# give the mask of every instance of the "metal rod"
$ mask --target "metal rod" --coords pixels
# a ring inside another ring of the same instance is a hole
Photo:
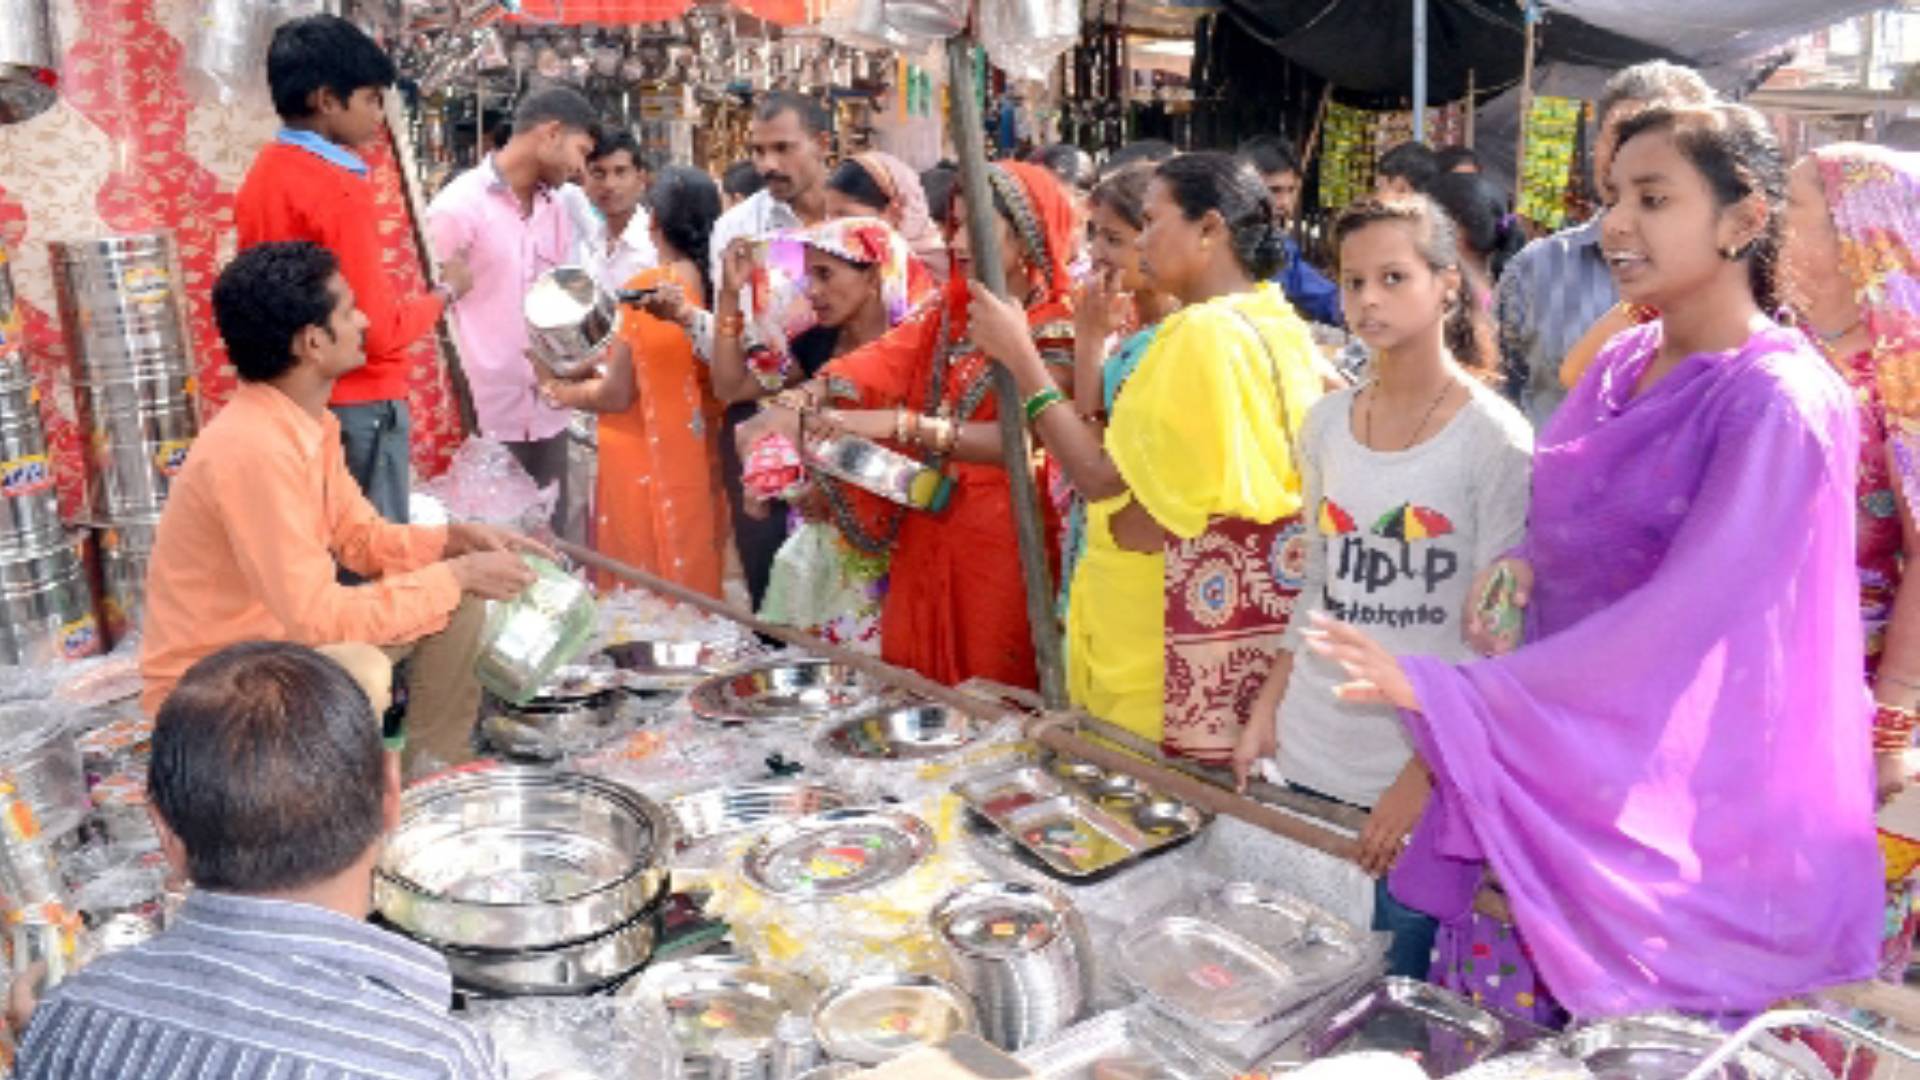
[[[996,362],[991,367],[1002,446],[1002,464],[1007,474],[1026,596],[1027,612],[1042,695],[1049,708],[1063,708],[1067,703],[1059,637],[1054,616],[1053,590],[1019,394],[1010,370]],[[955,141],[959,179],[966,204],[972,267],[975,278],[1000,297],[1009,296],[993,219],[993,205],[986,170],[983,117],[975,89],[971,39],[963,34],[948,40],[950,126]]]
[[[1412,91],[1413,127],[1413,140],[1418,143],[1426,141],[1426,116],[1428,68],[1428,0],[1413,0],[1412,9],[1413,31],[1413,86]]]

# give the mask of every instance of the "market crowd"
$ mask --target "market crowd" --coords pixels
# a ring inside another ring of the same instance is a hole
[[[720,176],[656,162],[569,89],[530,93],[500,147],[436,194],[425,219],[441,285],[398,297],[380,272],[361,146],[378,137],[392,63],[347,23],[317,15],[277,33],[268,70],[285,131],[262,152],[237,201],[241,248],[212,291],[219,327],[244,387],[197,441],[159,528],[141,662],[156,728],[151,798],[169,855],[200,884],[180,930],[79,974],[38,1007],[20,1058],[21,1077],[184,1075],[233,1053],[404,1077],[487,1075],[487,1052],[444,1021],[445,973],[428,952],[363,927],[372,853],[398,799],[399,765],[377,745],[390,663],[404,656],[407,767],[471,757],[478,602],[523,589],[534,541],[486,527],[407,525],[406,346],[448,317],[479,422],[540,483],[567,486],[567,428],[577,410],[599,414],[590,541],[612,558],[717,597],[736,576],[758,612],[943,681],[1035,686],[1037,673],[990,368],[1010,369],[1031,443],[1073,703],[1141,744],[1365,811],[1353,857],[1376,881],[1375,928],[1392,932],[1391,966],[1547,1022],[1665,1008],[1734,1019],[1841,982],[1905,975],[1913,934],[1910,879],[1886,872],[1873,815],[1902,789],[1920,703],[1920,599],[1902,580],[1920,485],[1920,162],[1870,145],[1832,145],[1789,163],[1765,121],[1671,63],[1622,70],[1595,103],[1594,182],[1605,206],[1588,221],[1532,241],[1468,149],[1401,145],[1378,161],[1376,195],[1335,213],[1319,269],[1297,241],[1305,164],[1283,138],[1186,153],[1152,141],[989,164],[984,204],[970,205],[949,166],[920,173],[880,151],[834,159],[826,114],[810,97],[764,94],[750,124],[751,157]],[[564,264],[642,296],[584,377],[530,343],[520,300],[538,274]],[[893,502],[806,467],[811,455],[849,437],[878,443],[919,463],[925,489]],[[979,286],[970,220],[982,217],[1008,291]],[[406,1038],[329,1040],[350,1011]],[[1484,889],[1503,893],[1512,923],[1475,912]]]

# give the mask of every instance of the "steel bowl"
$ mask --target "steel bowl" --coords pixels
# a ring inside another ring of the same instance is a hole
[[[630,922],[665,892],[668,875],[663,862],[673,848],[674,827],[664,808],[622,786],[584,774],[491,764],[442,774],[409,788],[403,799],[402,818],[374,872],[374,906],[392,925],[431,944],[497,952],[547,948],[587,941]]]
[[[885,760],[912,760],[939,756],[970,744],[980,734],[980,727],[971,716],[959,710],[939,705],[917,704],[865,713],[835,722],[820,739],[820,745],[827,751],[849,758]]]
[[[684,1057],[694,1058],[709,1054],[718,1040],[729,1037],[745,1039],[765,1049],[770,1045],[780,1018],[791,1013],[808,1013],[814,1003],[814,991],[804,980],[753,964],[750,960],[732,956],[703,956],[657,964],[619,990],[621,999],[636,1000],[665,1011]]]
[[[726,648],[717,642],[693,640],[685,641],[645,640],[628,642],[608,647],[602,652],[617,668],[640,680],[694,679],[712,674],[724,666],[728,659]]]
[[[596,283],[589,272],[579,267],[555,267],[540,275],[526,293],[522,304],[531,344],[540,352],[555,375],[563,379],[580,377],[590,372],[595,357],[614,335],[618,319],[615,300]]]
[[[536,698],[521,707],[492,699],[479,727],[487,746],[513,759],[546,762],[558,761],[569,753],[590,751],[623,733],[646,722],[677,701],[681,695],[671,690],[631,690],[617,688],[578,698]]]
[[[776,720],[815,719],[838,715],[873,698],[871,682],[856,669],[825,660],[806,659],[763,664],[708,679],[693,688],[688,699],[696,717],[722,725],[738,725]]]
[[[649,963],[661,935],[657,903],[618,927],[584,940],[550,947],[514,951],[438,945],[456,984],[466,989],[501,996],[590,994],[614,984]]]

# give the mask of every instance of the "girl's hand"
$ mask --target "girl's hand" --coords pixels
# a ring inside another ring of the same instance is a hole
[[[1509,558],[1497,560],[1478,574],[1468,592],[1468,602],[1463,624],[1466,642],[1476,651],[1485,656],[1497,656],[1511,651],[1518,646],[1524,625],[1525,609],[1530,600],[1533,578],[1532,566],[1523,560]]]
[[[1391,870],[1413,829],[1423,813],[1431,794],[1431,779],[1424,765],[1416,759],[1395,780],[1371,811],[1358,839],[1355,860],[1367,874],[1379,878]]]
[[[996,296],[978,281],[970,281],[969,286],[971,298],[969,318],[969,335],[974,345],[991,358],[1007,365],[1018,374],[1025,372],[1031,375],[1031,367],[1039,362],[1033,346],[1027,319],[1023,309]],[[1046,381],[1045,373],[1040,371],[1040,380]]]
[[[1272,707],[1262,708],[1257,700],[1253,712],[1238,739],[1231,758],[1231,766],[1237,791],[1244,792],[1257,762],[1270,758],[1277,753],[1277,718]]]
[[[1124,299],[1118,285],[1119,273],[1112,270],[1092,276],[1076,293],[1074,299],[1074,325],[1077,340],[1104,342],[1121,322]]]
[[[753,240],[744,237],[733,240],[723,255],[721,271],[723,292],[726,296],[737,297],[750,281],[756,260]]]
[[[685,327],[691,320],[692,306],[688,303],[685,292],[677,282],[666,282],[658,287],[641,302],[642,310],[656,318]]]
[[[1317,611],[1311,615],[1312,629],[1303,631],[1303,637],[1315,652],[1339,664],[1351,680],[1334,689],[1340,700],[1364,704],[1383,704],[1406,710],[1418,710],[1419,703],[1399,661],[1389,652],[1361,631]]]

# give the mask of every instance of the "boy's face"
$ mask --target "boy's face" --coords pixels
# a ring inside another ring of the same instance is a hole
[[[380,139],[385,119],[383,88],[368,86],[354,90],[344,102],[332,91],[324,88],[315,92],[313,100],[320,132],[331,141],[350,148],[364,147]]]

